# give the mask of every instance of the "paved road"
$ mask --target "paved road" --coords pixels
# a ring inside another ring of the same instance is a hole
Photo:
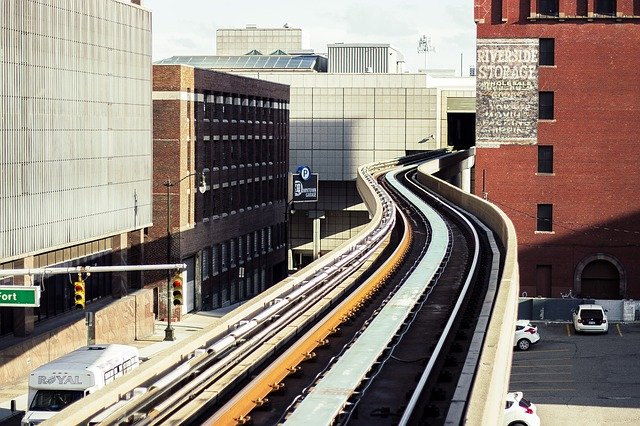
[[[609,334],[576,335],[571,324],[559,323],[534,323],[538,328],[542,339],[527,352],[514,351],[509,390],[519,390],[536,405],[543,425],[589,425],[640,424],[640,324],[610,324]]]

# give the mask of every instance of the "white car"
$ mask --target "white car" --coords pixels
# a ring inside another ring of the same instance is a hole
[[[608,321],[606,313],[607,311],[602,306],[593,304],[580,304],[572,313],[574,329],[575,329],[576,333],[583,332],[595,332],[608,333]]]
[[[506,397],[505,409],[503,419],[503,425],[508,426],[540,426],[540,419],[536,413],[536,406],[532,403],[523,397],[523,392],[509,392]]]
[[[525,351],[529,349],[531,345],[536,343],[540,340],[540,336],[538,332],[537,327],[532,325],[528,320],[517,320],[516,323],[514,339],[514,347],[516,347],[520,350]]]

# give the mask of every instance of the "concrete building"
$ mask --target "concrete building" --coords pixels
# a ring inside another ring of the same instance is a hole
[[[151,136],[151,13],[134,2],[103,0],[41,2],[7,0],[0,2],[1,39],[0,72],[4,83],[0,86],[0,100],[3,117],[0,134],[0,268],[13,269],[138,263],[144,227],[151,226],[152,141]],[[50,275],[41,280],[28,276],[15,276],[0,280],[1,284],[38,285],[44,288],[40,308],[0,307],[0,335],[30,335],[35,325],[74,309],[72,278],[66,275]],[[128,287],[140,286],[140,274],[94,274],[86,280],[87,302],[125,295]]]
[[[483,2],[476,0],[475,17],[477,24],[477,125],[476,192],[496,204],[510,216],[518,233],[521,292],[529,296],[557,297],[568,295],[606,299],[640,298],[640,248],[638,244],[640,232],[640,196],[637,184],[640,174],[636,159],[640,140],[640,81],[637,70],[640,59],[640,3],[634,0],[566,2],[556,0],[532,2]]]
[[[466,77],[435,78],[427,74],[398,73],[381,63],[375,68],[380,72],[363,72],[368,52],[379,51],[388,55],[392,48],[385,44],[334,44],[329,54],[328,69],[343,69],[342,73],[333,73],[311,67],[311,59],[305,66],[270,69],[264,65],[282,56],[264,54],[257,70],[252,62],[243,68],[237,60],[233,69],[221,66],[228,57],[215,56],[174,57],[161,60],[158,64],[183,63],[224,70],[240,75],[285,84],[291,86],[290,127],[290,171],[295,172],[299,166],[306,166],[319,175],[319,201],[315,203],[296,203],[292,209],[290,239],[292,251],[291,267],[296,268],[333,249],[348,239],[369,221],[368,213],[357,192],[355,184],[356,170],[359,165],[406,155],[410,153],[444,147],[466,148],[474,145],[475,105],[475,79]],[[358,55],[352,60],[343,55],[350,52]],[[401,54],[397,52],[392,64],[400,62]],[[218,39],[218,48],[223,47]]]
[[[154,226],[149,228],[145,251],[147,263],[184,262],[188,266],[183,276],[185,287],[183,294],[184,305],[173,312],[176,318],[187,311],[225,307],[245,300],[286,277],[286,224],[289,127],[289,87],[284,85],[182,65],[153,65],[154,155]],[[166,318],[165,275],[160,274],[146,286],[158,289],[156,310],[161,318]],[[202,184],[202,176],[206,185],[199,192],[195,189]],[[169,249],[167,245],[168,233],[171,237]]]
[[[246,55],[251,53],[261,55],[268,55],[281,53],[288,54],[298,53],[302,51],[302,29],[289,28],[287,24],[281,28],[257,28],[256,25],[249,24],[244,28],[218,29],[216,32],[216,54],[222,56]]]
[[[404,66],[404,57],[399,51],[387,44],[353,44],[337,43],[328,45],[328,59],[330,66],[328,72],[331,73],[402,73]]]

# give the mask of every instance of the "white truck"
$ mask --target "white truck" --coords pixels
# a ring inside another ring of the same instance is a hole
[[[22,426],[36,425],[50,418],[64,408],[87,395],[96,391],[117,378],[138,367],[140,362],[137,348],[125,345],[114,344],[85,346],[37,368],[29,375],[28,404],[27,411],[21,422]]]

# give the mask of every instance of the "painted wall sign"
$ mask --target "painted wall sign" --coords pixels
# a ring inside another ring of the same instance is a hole
[[[539,43],[538,39],[478,39],[477,43],[476,110],[476,146],[481,147],[495,147],[506,144],[537,144],[538,108],[538,69]]]

